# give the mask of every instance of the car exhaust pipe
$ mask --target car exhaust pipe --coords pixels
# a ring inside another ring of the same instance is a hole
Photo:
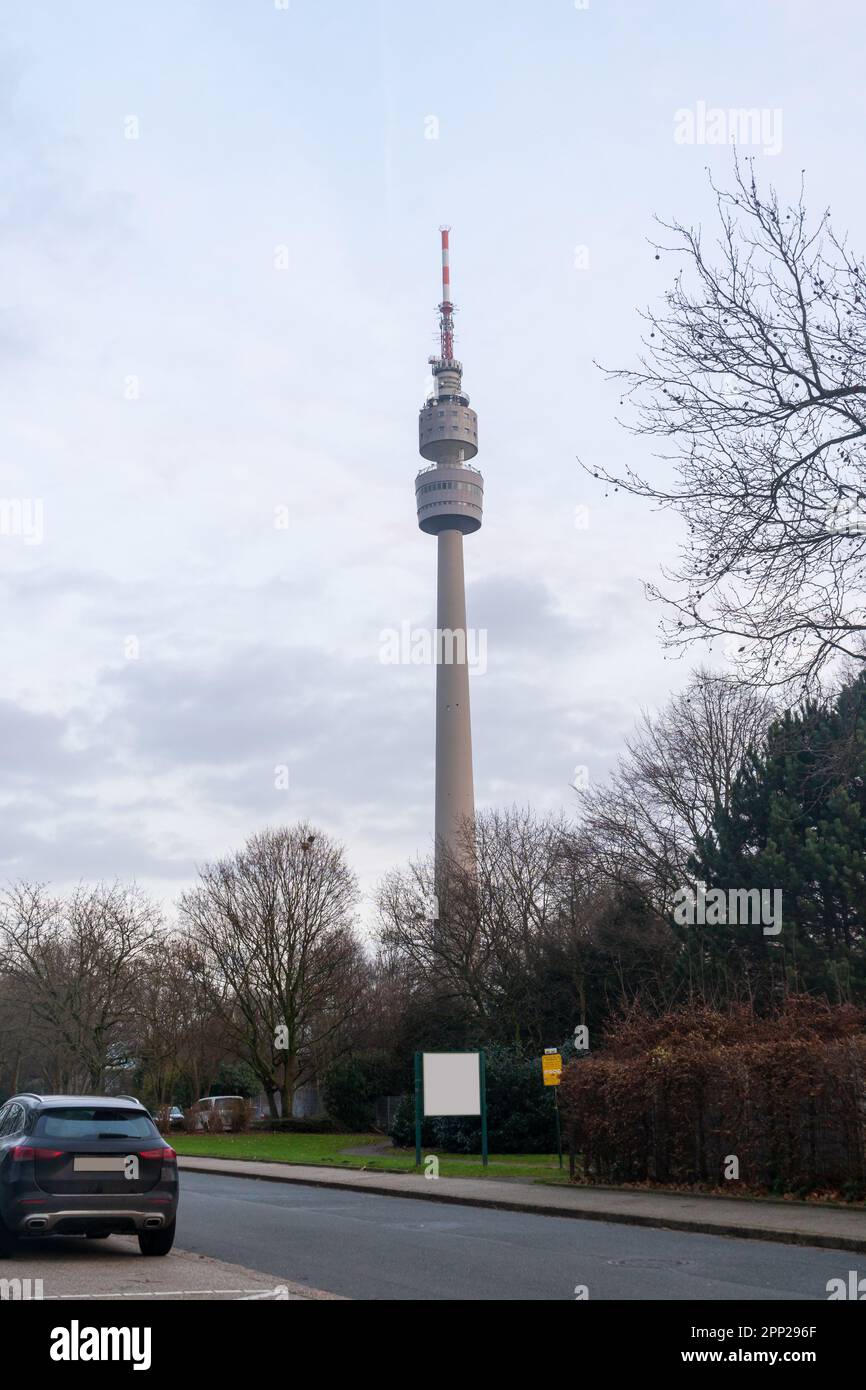
[[[29,1217],[26,1223],[27,1230],[34,1231],[44,1230],[48,1225],[46,1218],[41,1216]]]
[[[162,1218],[157,1216],[150,1216],[145,1219],[144,1224],[145,1228],[148,1229],[160,1228],[163,1223]]]

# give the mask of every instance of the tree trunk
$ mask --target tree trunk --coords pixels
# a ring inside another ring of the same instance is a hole
[[[298,1068],[297,1053],[288,1053],[284,1065],[283,1083],[280,1089],[282,1111],[284,1118],[291,1118],[293,1111],[293,1099],[297,1084]]]

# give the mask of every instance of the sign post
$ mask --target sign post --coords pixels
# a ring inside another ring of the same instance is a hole
[[[423,1104],[423,1088],[422,1055],[419,1051],[414,1056],[415,1088],[415,1144],[416,1152],[415,1163],[418,1168],[421,1164],[422,1128]]]
[[[543,1085],[553,1087],[558,1159],[560,1171],[563,1167],[560,1116],[558,1104],[558,1093],[556,1089],[560,1085],[562,1070],[562,1056],[554,1049],[545,1049],[545,1053],[542,1058]]]
[[[479,1073],[481,1116],[482,1160],[484,1168],[488,1166],[488,1142],[486,1088],[486,1060],[485,1053],[482,1049],[479,1053]]]

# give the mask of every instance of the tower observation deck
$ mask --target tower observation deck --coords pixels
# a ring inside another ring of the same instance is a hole
[[[449,228],[442,228],[442,300],[439,305],[440,354],[429,359],[435,387],[419,412],[419,453],[429,463],[416,474],[415,487],[418,524],[423,532],[437,537],[437,618],[436,725],[435,824],[437,868],[450,858],[464,864],[472,857],[471,825],[474,820],[474,790],[472,761],[468,655],[462,537],[480,529],[483,510],[483,476],[470,462],[478,453],[478,419],[462,386],[462,366],[453,353],[453,304],[451,298]]]

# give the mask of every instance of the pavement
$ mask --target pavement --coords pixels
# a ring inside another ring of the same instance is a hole
[[[330,1300],[339,1296],[231,1263],[175,1247],[167,1257],[154,1258],[141,1256],[135,1237],[115,1236],[106,1240],[92,1241],[72,1237],[22,1243],[14,1256],[0,1262],[0,1301],[29,1299],[54,1300],[91,1300],[288,1301]]]
[[[555,1217],[565,1217],[778,1242],[866,1253],[866,1212],[798,1202],[756,1200],[672,1193],[506,1182],[493,1179],[426,1177],[415,1174],[399,1174],[269,1162],[178,1156],[181,1170],[390,1196],[403,1197]]]

